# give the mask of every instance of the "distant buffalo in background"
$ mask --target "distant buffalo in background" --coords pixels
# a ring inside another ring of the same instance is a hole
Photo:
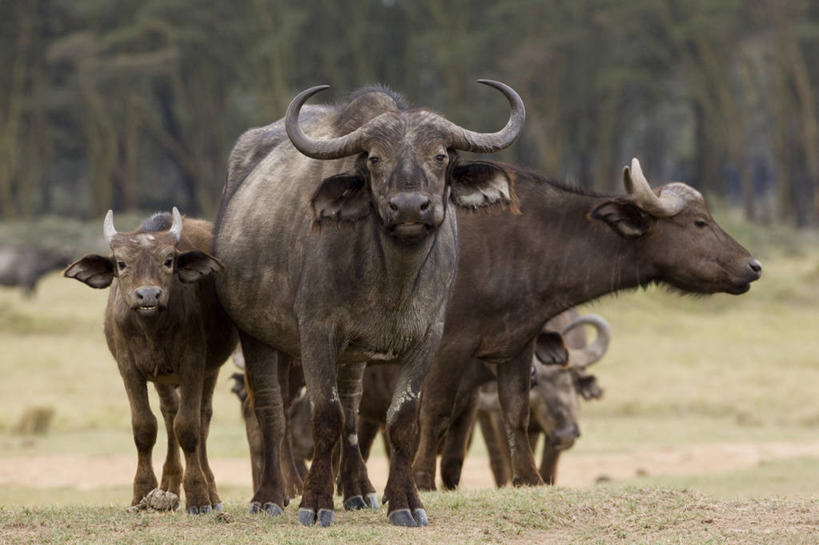
[[[32,296],[35,291],[36,285],[40,278],[49,272],[62,269],[73,261],[72,252],[66,248],[38,248],[26,246],[0,245],[0,285],[12,287],[21,286],[26,296]]]

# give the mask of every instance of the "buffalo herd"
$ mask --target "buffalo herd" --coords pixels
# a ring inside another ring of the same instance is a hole
[[[86,256],[68,266],[64,274],[95,288],[110,288],[103,329],[128,394],[138,458],[132,506],[157,490],[178,495],[183,487],[189,514],[222,509],[205,449],[218,370],[241,341],[236,357],[243,365],[234,388],[242,400],[253,471],[252,513],[282,514],[292,496],[301,495],[297,518],[304,525],[332,525],[336,485],[346,510],[388,506],[387,518],[395,526],[425,526],[429,522],[418,489],[434,489],[439,454],[444,488],[456,487],[475,423],[484,431],[496,484],[537,485],[554,482],[559,455],[578,438],[577,400],[598,398],[603,392],[586,369],[606,351],[610,328],[600,317],[571,315],[549,322],[575,306],[618,291],[660,283],[685,294],[744,293],[761,275],[761,264],[713,220],[699,191],[678,181],[652,188],[635,158],[623,172],[624,194],[597,194],[560,184],[526,168],[479,157],[463,158],[459,153],[487,154],[509,148],[521,134],[525,118],[524,102],[512,88],[498,81],[478,80],[503,94],[510,107],[507,124],[495,133],[473,132],[426,108],[410,108],[399,94],[380,86],[363,88],[333,106],[304,104],[327,86],[312,87],[293,98],[283,119],[242,134],[230,154],[226,181],[214,223],[181,217],[177,210],[152,216],[132,233],[117,233],[109,211],[103,227],[110,254]],[[158,426],[148,404],[146,382],[156,386],[168,437],[167,458],[158,484],[150,461]],[[371,485],[365,461],[380,430],[391,462],[383,497]],[[594,342],[574,339],[585,324],[597,330]],[[532,450],[542,435],[545,449],[539,468]],[[183,473],[178,447],[186,457]]]

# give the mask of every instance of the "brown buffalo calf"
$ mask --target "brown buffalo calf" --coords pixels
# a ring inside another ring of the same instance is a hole
[[[212,396],[220,366],[227,359],[237,342],[236,332],[217,299],[211,274],[223,270],[221,263],[209,254],[212,244],[212,228],[209,222],[182,218],[175,207],[172,214],[155,214],[130,233],[117,233],[113,226],[113,215],[110,210],[105,218],[104,233],[111,250],[110,256],[88,255],[68,266],[63,275],[99,289],[111,286],[105,314],[105,334],[109,349],[117,362],[131,406],[133,432],[138,454],[138,465],[134,480],[132,506],[158,486],[150,458],[157,434],[157,423],[149,405],[146,382],[153,382],[157,390],[168,436],[168,449],[159,488],[178,495],[181,482],[185,489],[187,511],[194,514],[221,510],[221,504],[207,459],[206,444],[212,412]],[[185,455],[185,470],[183,474],[178,451],[180,445]]]

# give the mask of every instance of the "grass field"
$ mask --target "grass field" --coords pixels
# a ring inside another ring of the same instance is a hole
[[[250,491],[244,434],[225,368],[215,396],[215,414],[209,447],[229,516],[192,518],[182,515],[127,515],[122,509],[128,501],[135,460],[127,401],[114,364],[105,346],[101,323],[106,293],[54,275],[47,277],[33,299],[25,299],[16,290],[0,289],[0,506],[0,543],[177,542],[231,543],[351,543],[356,542],[491,543],[819,543],[819,333],[819,238],[816,233],[746,226],[724,213],[722,223],[763,262],[764,276],[745,296],[680,297],[658,288],[606,298],[583,309],[601,314],[612,324],[613,340],[606,358],[592,369],[607,392],[602,400],[583,404],[582,437],[564,459],[555,489],[481,490],[491,482],[480,441],[475,441],[461,492],[424,494],[432,526],[414,531],[387,527],[384,509],[377,513],[337,513],[337,525],[329,530],[299,528],[292,504],[281,521],[244,515]],[[25,411],[40,407],[55,412],[46,434],[21,434],[15,431]],[[87,248],[96,242],[85,225],[73,225],[69,235]],[[385,462],[376,452],[372,479],[383,487]],[[0,226],[0,236],[24,232],[19,226]],[[156,456],[160,460],[165,446],[159,441]],[[605,476],[605,485],[592,484]]]

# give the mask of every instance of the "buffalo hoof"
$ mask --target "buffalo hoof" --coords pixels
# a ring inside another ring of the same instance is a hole
[[[416,521],[413,517],[409,509],[401,509],[393,512],[388,515],[388,519],[390,523],[397,526],[412,527],[417,527],[418,525]]]
[[[305,526],[311,526],[315,524],[316,518],[316,512],[310,509],[300,508],[298,512],[298,519],[301,524]]]
[[[334,520],[334,511],[326,509],[319,509],[318,514],[318,519],[320,526],[324,527],[328,527],[332,525]]]
[[[344,509],[349,511],[354,510],[359,510],[368,507],[363,497],[359,495],[347,499],[343,502]]]
[[[276,504],[272,502],[267,502],[263,505],[263,509],[266,514],[273,516],[279,516],[283,514],[283,510]]]
[[[416,508],[413,513],[414,518],[418,526],[428,526],[428,518],[423,508]]]
[[[217,513],[220,513],[224,511],[223,505],[220,503],[217,503],[213,504],[213,511]]]
[[[213,510],[211,505],[207,505],[199,508],[199,514],[207,514],[212,513]]]
[[[369,505],[370,508],[375,509],[379,509],[381,505],[379,502],[378,498],[376,493],[370,493],[366,495],[366,500]]]
[[[256,501],[252,501],[250,504],[249,509],[249,513],[252,514],[257,514],[261,512],[261,502]]]
[[[286,507],[289,505],[290,501],[290,500],[289,496],[284,496],[284,506]]]
[[[199,510],[198,508],[194,506],[195,507],[188,507],[186,510],[187,514],[194,515],[195,515],[199,514]]]

